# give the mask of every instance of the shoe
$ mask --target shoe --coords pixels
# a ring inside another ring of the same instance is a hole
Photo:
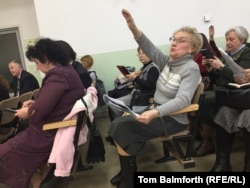
[[[208,154],[214,153],[215,152],[215,148],[213,143],[211,142],[202,142],[199,146],[192,154],[192,156],[198,157],[200,156],[204,156]]]
[[[41,183],[40,188],[60,188],[58,187],[63,188],[67,188],[69,187],[71,182],[73,181],[73,177],[72,176],[66,177],[58,177],[54,176],[54,177],[48,180],[49,181],[42,182],[42,185]]]
[[[176,160],[176,158],[172,156],[167,156],[165,157],[165,156],[159,159],[155,160],[155,163],[160,164],[158,163],[163,163],[171,161]]]
[[[121,181],[121,171],[110,180],[111,184],[115,185],[119,185]]]
[[[215,164],[211,170],[209,171],[212,172],[232,172],[232,168],[230,164]]]
[[[110,144],[115,146],[115,144],[113,138],[111,136],[107,136],[106,139],[107,142],[110,142]]]
[[[106,136],[106,141],[109,142],[111,142],[109,141],[113,138],[110,136]]]
[[[76,172],[86,171],[89,170],[93,169],[93,166],[83,165],[79,166],[78,166],[76,170]]]

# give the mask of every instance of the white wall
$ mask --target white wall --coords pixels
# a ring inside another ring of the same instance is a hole
[[[250,16],[250,0],[244,0],[233,1],[223,0],[104,0],[4,0],[0,0],[0,29],[19,26],[21,33],[21,37],[23,44],[32,39],[42,36],[65,40],[71,44],[79,56],[87,54],[94,54],[95,61],[94,67],[101,79],[103,79],[108,89],[113,88],[113,81],[118,73],[115,65],[119,64],[140,66],[139,62],[135,55],[137,46],[133,39],[121,14],[121,9],[124,8],[130,10],[134,17],[138,26],[145,32],[156,45],[164,45],[168,44],[168,39],[177,28],[186,25],[196,26],[199,31],[207,34],[209,25],[214,23],[216,31],[215,37],[219,37],[223,40],[217,42],[223,44],[224,35],[225,31],[230,27],[237,25],[244,25],[250,32],[250,24],[249,20]],[[29,70],[41,80],[41,75],[36,69],[36,65],[26,60],[26,64]],[[211,17],[211,22],[205,23],[202,18],[209,13]]]
[[[0,29],[4,28],[19,27],[21,33],[20,33],[23,40],[34,38],[36,38],[40,35],[39,33],[34,4],[33,0],[0,0]]]
[[[126,8],[132,13],[138,25],[151,39],[156,45],[160,45],[168,43],[168,39],[175,30],[182,26],[187,25],[196,27],[199,31],[207,34],[209,25],[214,23],[216,31],[216,36],[224,36],[225,31],[230,27],[237,25],[244,25],[250,32],[250,23],[248,18],[250,18],[250,0],[244,0],[231,1],[225,0],[104,0],[34,0],[38,21],[39,29],[42,36],[65,40],[69,42],[79,54],[92,54],[116,51],[126,49],[137,48],[121,14],[121,9]],[[206,23],[202,20],[207,13],[211,16],[211,22]]]
[[[23,51],[23,56],[25,57],[25,51],[26,51],[25,47],[29,40],[32,39],[39,37],[40,35],[38,27],[38,23],[36,18],[36,14],[34,6],[34,1],[32,0],[0,0],[0,29],[5,29],[9,28],[18,27],[20,32],[21,42],[22,47]],[[25,62],[27,70],[33,73],[37,78],[40,83],[41,81],[41,76],[40,71],[37,71],[35,66],[34,63],[29,62],[26,58],[25,58]],[[0,73],[3,74],[4,70],[0,70]],[[7,65],[8,62],[0,62]]]

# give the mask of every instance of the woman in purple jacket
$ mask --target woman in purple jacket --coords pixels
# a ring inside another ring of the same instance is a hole
[[[54,41],[47,38],[42,38],[33,46],[29,46],[26,55],[29,60],[35,62],[38,69],[46,75],[43,80],[41,89],[35,101],[27,101],[23,106],[15,115],[21,119],[29,118],[29,126],[25,130],[6,142],[0,145],[0,183],[11,187],[12,188],[25,188],[29,187],[31,176],[40,165],[47,160],[50,154],[54,139],[57,130],[45,131],[42,130],[43,124],[63,120],[66,115],[70,112],[75,102],[86,93],[79,77],[73,67],[69,64],[70,58],[66,49],[61,47]]]

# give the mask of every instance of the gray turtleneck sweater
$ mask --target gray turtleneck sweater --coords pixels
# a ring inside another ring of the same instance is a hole
[[[154,101],[158,104],[156,108],[159,112],[160,116],[164,116],[181,109],[191,104],[192,99],[195,91],[198,85],[201,81],[201,77],[198,65],[192,58],[187,55],[180,58],[174,61],[169,62],[169,56],[163,53],[147,38],[145,34],[141,34],[143,35],[137,40],[137,42],[147,56],[160,67],[161,73],[157,81],[156,90],[154,97]],[[187,115],[187,113],[176,115],[171,115],[174,119],[181,123],[186,124],[189,122]]]

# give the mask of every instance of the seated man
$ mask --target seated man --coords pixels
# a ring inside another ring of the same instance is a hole
[[[12,81],[11,85],[14,91],[14,96],[18,96],[30,91],[32,91],[39,88],[39,84],[35,76],[28,72],[24,70],[23,69],[20,63],[16,60],[11,60],[8,65],[9,69],[10,72],[13,77],[13,81]]]

